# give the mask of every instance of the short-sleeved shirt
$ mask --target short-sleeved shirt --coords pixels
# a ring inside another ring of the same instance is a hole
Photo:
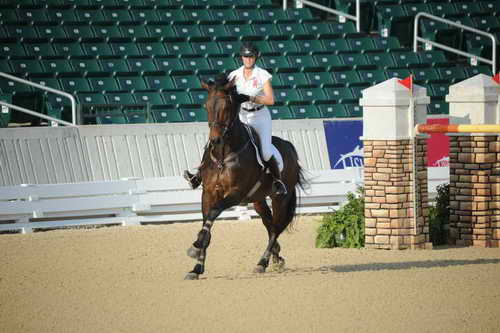
[[[257,66],[254,67],[250,78],[245,79],[244,74],[244,66],[241,67],[233,71],[229,74],[228,79],[231,80],[235,78],[236,82],[235,82],[237,90],[239,94],[244,94],[255,97],[256,96],[264,96],[264,84],[273,77],[272,75],[264,69]],[[249,102],[242,103],[242,107],[250,109],[255,107],[259,105]]]

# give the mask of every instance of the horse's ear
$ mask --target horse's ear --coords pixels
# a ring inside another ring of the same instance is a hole
[[[236,77],[233,77],[233,79],[227,83],[225,84],[224,89],[227,90],[228,90],[234,87],[235,83],[235,81]]]
[[[201,87],[207,90],[209,90],[211,88],[211,84],[206,82],[202,80],[201,83]]]

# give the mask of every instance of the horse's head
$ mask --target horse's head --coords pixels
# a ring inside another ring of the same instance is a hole
[[[220,80],[219,78],[215,83],[211,82],[207,83],[202,81],[201,83],[202,87],[208,91],[208,95],[205,105],[206,110],[208,114],[209,134],[209,139],[212,144],[222,144],[233,126],[235,121],[238,116],[238,107],[237,103],[234,99],[234,81]]]

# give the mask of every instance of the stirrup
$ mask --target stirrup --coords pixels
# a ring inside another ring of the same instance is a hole
[[[190,185],[190,186],[192,189],[196,189],[201,184],[201,180],[199,174],[192,174],[187,170],[185,170],[183,174],[184,179],[186,179]]]
[[[272,192],[277,195],[279,196],[283,196],[287,195],[288,192],[287,191],[286,185],[280,180],[279,179],[275,179],[273,182],[272,188]]]

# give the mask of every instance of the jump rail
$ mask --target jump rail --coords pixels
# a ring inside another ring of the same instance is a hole
[[[500,134],[500,125],[496,124],[461,124],[463,125],[455,124],[447,124],[449,125],[441,124],[416,124],[415,129],[416,133],[496,133]]]
[[[59,228],[105,225],[135,225],[155,223],[169,223],[201,220],[201,190],[190,190],[182,177],[165,177],[163,178],[135,179],[125,179],[117,181],[75,183],[65,184],[8,186],[0,188],[0,232],[16,232],[27,233],[35,231]],[[309,174],[310,187],[306,192],[302,192],[298,209],[298,214],[333,212],[346,201],[348,192],[355,192],[362,180],[360,167],[351,169],[314,171]],[[236,218],[244,220],[257,215],[255,211],[247,206],[238,206],[222,213],[221,218]],[[429,192],[435,192],[436,185],[447,182],[447,168],[430,168],[430,177]]]
[[[418,42],[423,42],[444,50],[466,57],[473,58],[491,65],[492,67],[492,73],[496,75],[496,59],[497,55],[496,46],[496,40],[494,35],[477,29],[439,17],[424,12],[420,12],[415,16],[414,23],[414,36],[413,51],[417,53]],[[459,28],[481,35],[488,37],[492,40],[492,59],[488,59],[447,46],[443,44],[419,37],[418,34],[418,25],[420,17],[425,17],[434,20]]]

